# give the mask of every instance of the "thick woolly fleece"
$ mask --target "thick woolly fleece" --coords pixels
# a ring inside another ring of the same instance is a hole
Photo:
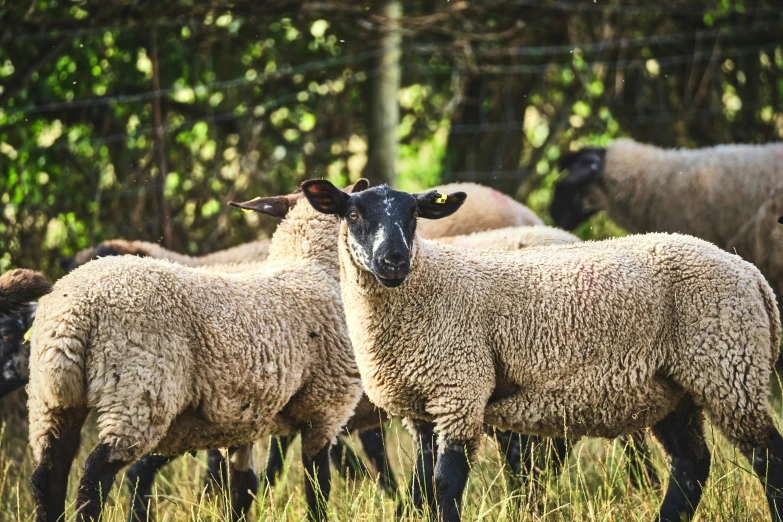
[[[533,246],[561,245],[579,242],[579,238],[561,229],[540,225],[542,226],[527,226],[511,227],[474,233],[469,235],[434,238],[437,242],[462,248],[475,249],[516,250]]]
[[[166,259],[187,266],[205,266],[221,264],[239,264],[261,261],[267,258],[270,244],[270,239],[263,239],[246,243],[202,256],[189,256],[166,249],[157,244],[143,241],[129,241],[117,239],[102,242],[98,246],[86,249],[77,253],[73,260],[73,269],[97,258],[112,255],[134,255],[159,259]]]
[[[110,460],[129,462],[150,451],[174,455],[194,450],[251,444],[264,434],[294,434],[306,427],[302,450],[311,456],[339,434],[354,409],[362,389],[344,321],[337,276],[336,234],[338,225],[335,218],[316,213],[304,199],[293,208],[274,234],[266,270],[232,275],[181,266],[167,261],[127,256],[98,259],[58,281],[51,295],[41,300],[32,335],[29,399],[31,445],[38,460],[50,436],[58,434],[67,407],[96,409],[100,441],[110,447]]]
[[[470,233],[509,227],[543,225],[543,221],[529,208],[508,196],[489,187],[472,183],[453,183],[433,188],[441,193],[465,192],[468,196],[459,213],[439,220],[422,220],[419,225],[419,233],[421,237],[431,239],[449,236],[465,235]]]
[[[665,417],[686,394],[704,406],[714,423],[745,450],[752,441],[763,447],[774,427],[767,400],[771,367],[778,354],[780,323],[773,293],[756,267],[702,240],[682,235],[654,234],[560,246],[534,247],[516,252],[470,251],[415,238],[410,276],[398,289],[385,288],[355,262],[348,246],[348,227],[343,223],[340,236],[341,282],[347,322],[368,398],[391,414],[433,421],[442,444],[476,442],[484,423],[528,434],[577,437],[587,435],[611,438],[647,427]]]
[[[587,197],[595,207],[605,209],[612,220],[632,233],[664,232],[689,234],[711,242],[723,249],[783,180],[783,143],[764,145],[725,145],[695,150],[666,150],[621,138],[608,146],[601,183],[593,183]]]
[[[783,298],[783,227],[778,220],[783,214],[783,184],[781,184],[758,210],[754,216],[746,223],[728,244],[727,250],[737,254],[756,265],[769,281],[779,299]]]

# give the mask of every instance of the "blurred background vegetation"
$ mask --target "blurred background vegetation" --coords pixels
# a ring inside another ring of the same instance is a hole
[[[425,2],[411,0],[345,1],[104,0],[0,0],[0,271],[19,266],[40,269],[59,277],[57,258],[109,238],[144,239],[195,255],[243,242],[274,228],[272,221],[232,211],[224,202],[292,191],[303,179],[325,177],[342,184],[362,176],[412,191],[448,181],[477,181],[511,194],[545,217],[560,154],[587,144],[606,144],[619,135],[667,147],[700,147],[732,142],[765,143],[783,138],[783,11],[779,1],[506,0]],[[622,232],[598,214],[578,231],[583,238],[612,236]]]

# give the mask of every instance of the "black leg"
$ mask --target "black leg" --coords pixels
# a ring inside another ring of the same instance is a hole
[[[152,488],[157,472],[176,457],[157,455],[145,455],[130,467],[126,473],[126,477],[131,498],[131,506],[128,519],[128,522],[152,522],[153,516],[148,512],[149,502],[152,495]]]
[[[435,501],[433,482],[436,456],[434,433],[434,424],[423,421],[411,421],[415,429],[416,451],[416,463],[414,475],[411,481],[411,495],[414,506],[420,510],[426,505],[433,509]]]
[[[469,473],[470,447],[466,444],[451,444],[439,450],[435,470],[435,486],[439,511],[442,522],[459,522],[462,497]]]
[[[55,522],[63,517],[66,499],[68,477],[71,466],[80,444],[80,430],[84,420],[83,413],[73,413],[73,419],[69,420],[67,428],[62,428],[59,439],[49,434],[49,443],[44,452],[43,457],[31,476],[31,484],[36,507],[36,522]]]
[[[207,457],[207,472],[205,480],[204,489],[208,495],[222,489],[228,484],[228,479],[227,464],[221,450],[208,450]]]
[[[751,462],[757,475],[764,485],[772,522],[783,522],[783,438],[774,427],[765,446],[758,446],[747,452],[746,456]]]
[[[271,437],[267,464],[265,472],[265,480],[270,488],[274,487],[277,478],[283,468],[288,448],[293,438],[286,436],[279,437]]]
[[[77,520],[82,521],[97,522],[100,518],[101,510],[113,483],[116,475],[128,462],[109,460],[110,447],[103,443],[99,443],[88,457],[84,466],[79,486],[76,503],[78,513]]]
[[[248,514],[254,498],[257,493],[259,483],[255,472],[252,466],[252,444],[234,449],[230,449],[229,477],[229,484],[231,496],[232,520],[236,521]]]
[[[365,451],[379,473],[378,481],[380,486],[388,495],[395,496],[398,487],[389,462],[387,454],[385,450],[383,429],[380,427],[360,431],[358,435],[361,441]]]
[[[648,447],[645,440],[643,431],[638,431],[629,436],[621,436],[621,443],[629,464],[629,472],[631,484],[636,488],[640,489],[646,485],[656,485],[661,482],[653,466]]]
[[[510,431],[502,431],[495,428],[494,435],[506,460],[506,463],[510,468],[515,476],[519,475],[521,471],[521,448],[527,446],[529,437],[524,435],[520,435]]]
[[[368,475],[367,470],[362,460],[353,450],[342,437],[338,437],[336,443],[330,448],[330,455],[332,462],[340,475],[348,479],[354,480],[358,477]]]
[[[659,521],[664,522],[678,522],[691,519],[701,499],[703,487],[708,477],[710,464],[710,454],[704,438],[702,411],[695,406],[690,398],[686,397],[680,403],[675,410],[660,421],[653,428],[653,432],[670,458],[670,475],[667,490],[659,512]]]
[[[326,519],[326,510],[331,489],[329,459],[329,443],[311,457],[303,454],[302,458],[304,467],[306,473],[305,480],[305,492],[308,509],[308,515],[313,520],[320,521]]]

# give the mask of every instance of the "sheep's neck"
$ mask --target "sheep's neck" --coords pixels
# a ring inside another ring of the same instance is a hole
[[[337,277],[339,270],[339,262],[336,239],[340,222],[334,217],[318,213],[304,200],[298,204],[280,224],[272,237],[268,260],[272,262],[299,262],[303,260],[313,260],[324,266]]]
[[[654,207],[660,205],[655,186],[650,186],[651,179],[650,172],[655,172],[657,162],[652,158],[647,158],[643,161],[637,158],[631,163],[624,161],[612,161],[608,159],[601,183],[601,189],[605,194],[607,212],[612,220],[630,232],[648,232],[649,222],[649,216],[655,211]]]

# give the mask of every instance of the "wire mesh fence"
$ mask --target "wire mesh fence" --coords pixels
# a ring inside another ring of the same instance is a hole
[[[391,22],[379,6],[329,2],[284,3],[269,9],[242,3],[186,8],[178,3],[157,11],[128,13],[127,5],[109,3],[101,13],[58,6],[31,14],[12,11],[4,20],[0,58],[0,194],[4,214],[0,229],[0,269],[25,265],[57,275],[56,258],[113,236],[162,242],[162,213],[171,225],[170,248],[196,254],[239,243],[273,228],[274,223],[233,213],[224,203],[229,200],[290,191],[303,179],[323,176],[344,184],[361,176],[413,190],[452,180],[487,183],[524,201],[545,217],[560,154],[587,143],[604,144],[621,135],[662,146],[697,147],[729,142],[769,142],[783,137],[783,14],[772,3],[700,2],[650,5],[624,2],[498,1],[489,3],[451,2],[439,7],[402,1],[402,17]],[[384,81],[390,52],[399,52],[399,122],[378,124],[372,95],[374,82]],[[373,162],[373,137],[391,130],[398,134],[395,175],[379,175]],[[402,43],[394,50],[384,45],[383,34],[398,30]],[[582,235],[602,234],[597,222]],[[157,103],[162,118],[159,127],[153,121]]]

